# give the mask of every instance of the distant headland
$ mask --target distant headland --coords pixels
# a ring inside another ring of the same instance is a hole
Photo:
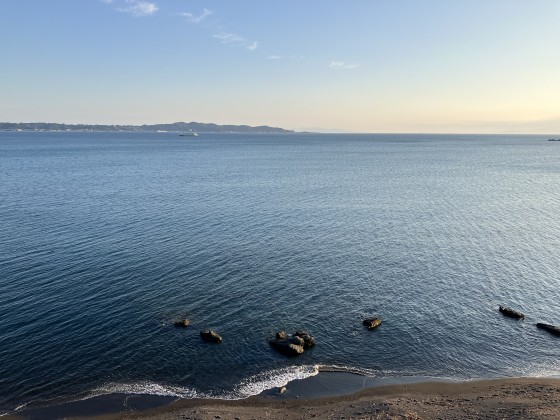
[[[0,130],[5,131],[71,131],[112,132],[116,131],[133,132],[177,132],[220,133],[264,133],[268,134],[289,133],[294,133],[294,131],[275,127],[265,126],[231,125],[221,125],[210,123],[188,122],[179,122],[164,124],[138,125],[110,125],[76,124],[50,123],[41,122],[37,123],[18,123],[0,122]]]

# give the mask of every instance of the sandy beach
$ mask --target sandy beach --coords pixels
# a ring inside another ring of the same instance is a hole
[[[514,418],[547,419],[560,418],[560,379],[548,378],[521,378],[449,383],[433,382],[385,386],[365,389],[352,395],[324,398],[279,400],[273,397],[252,397],[246,400],[230,401],[202,400],[181,400],[157,409],[135,412],[131,411],[94,417],[99,420],[122,419],[262,419],[355,418],[403,419],[445,419],[452,418],[483,419]]]

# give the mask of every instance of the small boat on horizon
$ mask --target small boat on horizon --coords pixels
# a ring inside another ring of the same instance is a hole
[[[179,134],[179,136],[196,137],[198,136],[198,133],[191,131],[190,132],[182,133]]]

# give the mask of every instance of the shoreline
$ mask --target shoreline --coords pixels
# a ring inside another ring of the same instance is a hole
[[[161,396],[129,394],[111,394],[54,406],[24,410],[13,415],[5,416],[4,419],[48,419],[65,418],[107,420],[126,418],[137,419],[166,419],[189,418],[203,419],[286,418],[334,417],[367,418],[407,418],[411,419],[445,417],[472,418],[522,417],[539,418],[560,418],[560,377],[503,378],[459,381],[448,379],[417,377],[379,379],[345,372],[322,372],[316,376],[287,383],[285,393],[279,394],[278,387],[244,399],[231,400],[209,399],[181,399]]]
[[[498,379],[455,383],[443,382],[426,382],[407,385],[391,385],[367,388],[359,392],[344,396],[309,399],[274,400],[258,396],[236,401],[199,400],[179,401],[162,408],[130,414],[127,418],[136,419],[162,420],[182,418],[211,419],[256,419],[260,418],[275,419],[332,418],[392,418],[414,419],[429,418],[469,418],[484,419],[507,418],[560,418],[560,378],[518,378],[516,379]],[[98,416],[96,420],[111,420],[123,417],[115,416]]]

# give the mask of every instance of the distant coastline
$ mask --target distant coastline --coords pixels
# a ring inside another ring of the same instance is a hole
[[[36,123],[22,123],[0,122],[0,131],[66,131],[70,132],[74,131],[85,132],[112,132],[116,131],[129,132],[177,132],[220,133],[247,133],[284,134],[294,133],[294,131],[276,127],[264,126],[232,125],[221,125],[210,123],[188,122],[179,122],[164,124],[138,125],[108,125],[86,124],[75,124],[53,123],[40,122]]]

